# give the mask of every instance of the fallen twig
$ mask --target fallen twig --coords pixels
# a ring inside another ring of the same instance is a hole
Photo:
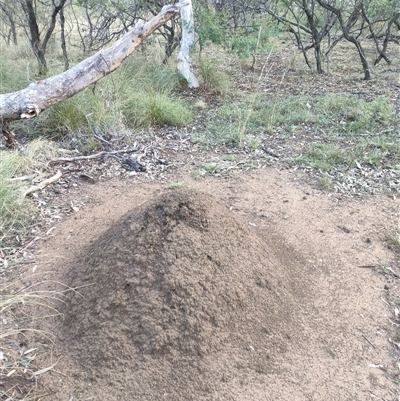
[[[37,185],[32,186],[21,193],[20,202],[22,202],[24,198],[28,195],[40,190],[44,189],[47,186],[55,182],[62,176],[62,173],[59,169],[55,175],[43,181]]]
[[[30,174],[32,175],[28,175],[17,177],[11,178],[6,180],[7,182],[24,181],[34,179],[36,176],[36,174]]]
[[[363,334],[361,334],[364,339],[374,348],[376,348],[374,344]]]
[[[57,163],[70,162],[78,161],[83,160],[89,160],[96,159],[118,154],[125,153],[130,153],[135,152],[139,150],[138,148],[133,148],[135,149],[126,149],[114,151],[102,151],[98,153],[86,156],[66,157],[62,157],[53,159],[49,161],[49,164]]]
[[[58,363],[60,358],[54,363],[54,364],[46,368],[41,369],[35,372],[33,372],[31,379],[32,379],[45,373],[53,369]]]

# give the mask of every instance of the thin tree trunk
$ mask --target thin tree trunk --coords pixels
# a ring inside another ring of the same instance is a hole
[[[38,62],[39,68],[39,75],[41,76],[45,74],[47,70],[47,64],[41,46],[40,31],[37,23],[36,16],[33,4],[33,0],[25,0],[24,7],[25,12],[28,18],[29,32],[29,38],[32,50]]]
[[[69,68],[69,62],[66,44],[65,29],[65,20],[64,11],[62,8],[60,11],[60,19],[61,39],[61,45],[64,61],[64,71],[67,71]]]
[[[13,45],[17,45],[17,34],[16,27],[12,12],[1,4],[0,5],[0,9],[4,14],[7,18],[9,22],[10,26],[10,32],[8,36],[7,43],[8,44],[10,44],[10,40],[12,36]]]
[[[38,62],[39,68],[39,76],[44,76],[48,71],[46,58],[45,57],[47,45],[52,35],[55,28],[56,24],[57,17],[59,13],[63,8],[67,0],[60,0],[57,7],[53,1],[54,6],[51,17],[50,24],[42,41],[37,21],[36,14],[34,7],[33,0],[25,0],[23,7],[26,14],[28,18],[29,32],[30,33],[29,37],[32,49]]]

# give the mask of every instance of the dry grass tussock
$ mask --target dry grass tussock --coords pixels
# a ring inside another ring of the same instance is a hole
[[[42,344],[46,344],[51,347],[53,343],[52,324],[54,318],[59,319],[60,315],[54,305],[64,301],[67,294],[71,289],[58,283],[54,283],[55,287],[61,288],[61,290],[48,290],[44,291],[39,289],[41,282],[17,289],[20,285],[14,281],[0,288],[0,323],[1,327],[0,336],[0,375],[1,379],[0,392],[0,399],[5,399],[9,401],[28,401],[39,400],[44,390],[38,390],[37,379],[49,371],[54,369],[58,361],[51,362],[43,367],[43,362],[38,362],[40,355],[46,352]]]
[[[42,139],[35,139],[19,149],[13,151],[5,150],[0,150],[0,255],[0,262],[7,253],[7,249],[15,240],[17,236],[23,234],[28,229],[29,225],[36,216],[31,204],[21,197],[25,187],[31,185],[32,181],[47,170],[47,162],[56,155],[56,145],[49,141]]]

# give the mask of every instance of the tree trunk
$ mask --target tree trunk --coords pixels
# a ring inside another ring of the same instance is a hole
[[[29,31],[29,38],[32,50],[38,62],[39,68],[39,77],[45,74],[47,70],[47,65],[42,48],[41,44],[40,33],[33,4],[33,0],[26,0],[24,4],[24,10],[27,15],[28,19]]]
[[[191,68],[190,55],[190,50],[194,43],[194,22],[192,4],[190,0],[180,0],[181,9],[182,29],[182,34],[181,45],[180,50],[178,56],[178,65],[177,67],[179,71],[187,81],[190,88],[195,88],[199,87],[199,83],[197,79],[193,73]]]
[[[57,6],[53,0],[53,9],[49,25],[42,41],[38,25],[36,11],[32,0],[26,0],[23,4],[23,8],[28,18],[29,32],[29,38],[32,49],[38,62],[39,67],[38,76],[44,76],[48,71],[46,58],[45,57],[47,45],[52,35],[56,25],[56,20],[58,15],[65,5],[67,0],[60,0]]]
[[[12,93],[0,95],[0,124],[5,127],[9,121],[36,117],[45,109],[70,97],[109,74],[119,67],[126,58],[141,44],[142,40],[164,24],[180,11],[180,5],[164,6],[161,12],[143,25],[134,28],[109,48],[98,52],[65,72],[53,77],[32,83],[25,89]]]
[[[69,62],[67,48],[66,44],[65,29],[65,20],[64,11],[62,8],[60,11],[60,26],[61,34],[60,32],[61,40],[61,45],[64,61],[64,71],[68,70],[69,68]]]

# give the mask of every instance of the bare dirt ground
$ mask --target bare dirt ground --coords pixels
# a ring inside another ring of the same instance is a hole
[[[196,181],[183,173],[170,176],[172,182],[185,182],[183,193],[192,194],[191,209],[199,218],[212,219],[207,229],[196,231],[196,237],[178,227],[194,227],[186,221],[169,229],[170,239],[158,235],[170,244],[168,249],[142,248],[143,260],[133,251],[141,240],[152,241],[137,229],[124,223],[128,213],[131,219],[143,218],[143,210],[158,210],[154,200],[164,193],[180,193],[181,189],[169,189],[167,184],[132,180],[112,181],[77,187],[69,192],[70,201],[85,205],[55,227],[40,247],[35,273],[47,279],[50,287],[54,287],[53,280],[77,287],[84,297],[71,296],[61,309],[65,320],[54,329],[57,338],[41,361],[44,366],[58,365],[38,380],[51,396],[43,399],[72,400],[191,400],[399,400],[399,334],[393,301],[400,296],[399,281],[386,266],[398,273],[395,254],[381,241],[386,231],[398,223],[400,202],[392,196],[366,197],[362,199],[344,199],[306,184],[301,173],[285,169],[266,168],[247,172],[238,172],[228,179],[211,177]],[[176,318],[163,321],[165,333],[159,332],[160,312],[157,308],[171,308],[165,297],[169,290],[154,278],[148,293],[116,294],[116,290],[124,291],[120,276],[134,287],[144,281],[128,271],[135,266],[143,273],[153,274],[158,258],[167,258],[163,266],[176,266],[176,262],[166,256],[183,251],[180,269],[170,271],[169,282],[186,291],[177,294],[179,302],[186,302],[188,316],[197,319],[199,326],[177,322]],[[226,282],[200,257],[204,252],[212,258],[222,258],[221,264],[229,269]],[[128,321],[135,320],[145,328],[136,339]],[[200,350],[185,349],[188,334],[197,339]],[[173,212],[158,215],[163,228],[165,215],[172,221],[182,221]],[[87,292],[84,287],[101,274],[96,288]],[[219,323],[205,318],[199,311],[208,311]],[[196,284],[202,283],[209,289],[195,292]],[[142,302],[146,316],[135,314]],[[147,224],[157,225],[157,217],[148,217]],[[255,268],[262,279],[253,281]],[[225,304],[218,303],[226,290]],[[260,289],[270,292],[268,296],[258,293]],[[120,300],[110,299],[110,290]],[[161,304],[152,301],[161,297]],[[81,308],[87,301],[90,308]],[[187,248],[189,243],[194,255]],[[224,291],[219,288],[225,282]]]

